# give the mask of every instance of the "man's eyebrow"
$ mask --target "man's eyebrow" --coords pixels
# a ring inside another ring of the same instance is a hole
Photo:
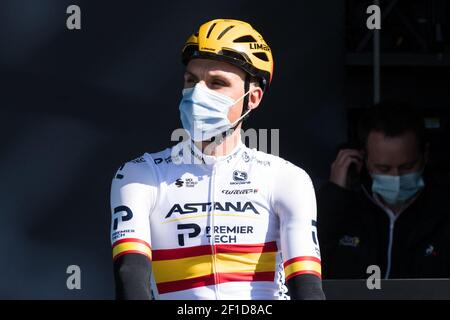
[[[185,75],[188,75],[194,78],[195,79],[197,79],[197,76],[193,73],[187,70],[185,71]]]
[[[375,163],[374,166],[379,167],[381,167],[388,168],[386,167],[390,168],[390,165],[379,163]]]
[[[223,79],[230,80],[230,76],[229,75],[225,73],[225,74],[219,71],[211,71],[210,74],[212,77],[219,78]]]
[[[420,159],[419,157],[418,159],[416,159],[412,161],[411,161],[401,164],[401,166],[415,165]]]

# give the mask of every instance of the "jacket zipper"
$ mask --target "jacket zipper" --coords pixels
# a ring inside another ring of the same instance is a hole
[[[388,279],[390,275],[392,258],[393,235],[394,234],[395,218],[393,218],[390,214],[389,216],[390,221],[389,234],[389,239],[387,257],[387,266],[386,270],[385,279]]]
[[[389,278],[391,270],[392,258],[393,238],[395,222],[398,217],[399,214],[396,216],[393,212],[376,201],[369,193],[363,185],[362,189],[363,191],[366,195],[373,203],[379,207],[388,215],[389,221],[389,236],[388,241],[387,260],[387,264],[385,276],[384,278],[387,279]]]

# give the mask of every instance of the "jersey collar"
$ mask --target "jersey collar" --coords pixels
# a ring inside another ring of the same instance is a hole
[[[222,156],[214,156],[205,154],[192,142],[189,143],[190,148],[192,155],[198,159],[201,159],[204,164],[209,165],[213,165],[221,163],[227,163],[231,162],[234,158],[236,158],[245,147],[245,146],[240,139],[236,145],[231,151],[228,155]]]

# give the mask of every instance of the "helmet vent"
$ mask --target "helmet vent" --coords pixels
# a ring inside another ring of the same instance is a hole
[[[209,29],[207,33],[206,38],[210,38],[209,37],[212,31],[216,25],[216,23],[213,23]]]
[[[222,31],[218,37],[217,40],[219,40],[230,30],[235,26],[233,25],[231,26],[229,26]]]
[[[238,38],[233,41],[234,43],[238,43],[253,42],[257,42],[257,40],[256,40],[250,35],[245,35],[247,36],[243,36]]]
[[[255,52],[257,53],[253,53],[253,55],[262,60],[268,62],[266,61],[270,61],[269,60],[267,56],[266,53],[262,52]]]

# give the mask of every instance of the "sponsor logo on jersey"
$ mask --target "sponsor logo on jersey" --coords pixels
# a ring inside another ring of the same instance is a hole
[[[189,188],[195,187],[198,183],[198,181],[196,181],[192,178],[188,178],[182,179],[183,178],[179,178],[177,179],[176,180],[175,185],[180,188],[181,187],[185,186],[186,187],[191,187]]]
[[[130,162],[134,163],[141,163],[145,162],[145,158],[142,156],[140,157],[135,159]]]
[[[317,233],[317,221],[313,219],[312,222],[312,238],[315,245],[318,246]]]
[[[233,180],[236,181],[246,181],[248,177],[248,174],[246,172],[242,171],[235,170],[233,173]]]
[[[254,234],[254,226],[242,225],[235,225],[231,226],[225,225],[221,225],[219,226],[213,226],[215,227],[207,226],[205,228],[205,233],[202,235],[206,237],[208,243],[237,243],[238,235]],[[177,237],[179,246],[186,246],[186,239],[194,238],[200,235],[202,228],[198,224],[192,223],[186,224],[178,224],[177,227],[178,232]]]
[[[115,242],[115,241],[120,239],[129,237],[133,237],[134,232],[135,234],[135,229],[121,229],[123,230],[114,231],[112,234],[112,241]]]
[[[193,150],[192,146],[190,146],[190,151],[191,155],[195,157],[195,158],[201,162],[198,163],[204,163],[204,159]]]
[[[313,219],[311,220],[312,224],[312,239],[314,243],[315,249],[315,251],[318,257],[320,257],[321,256],[320,251],[317,234],[317,221]]]
[[[179,188],[181,188],[182,187],[184,183],[183,179],[179,178],[176,180],[175,181],[175,185]]]
[[[178,224],[176,229],[180,231],[185,230],[189,230],[189,232],[188,233],[182,232],[178,234],[178,242],[179,246],[184,246],[185,244],[185,239],[186,235],[189,238],[193,238],[199,235],[201,231],[200,225],[192,223],[188,223],[190,224]]]
[[[234,203],[230,202],[226,202],[222,203],[218,202],[196,203],[185,203],[184,205],[178,204],[174,204],[168,213],[165,218],[171,217],[174,213],[178,213],[182,215],[195,213],[202,212],[208,212],[212,210],[216,211],[233,212],[242,212],[251,211],[256,214],[260,214],[256,209],[252,203],[249,201],[244,203],[242,202],[238,202]]]
[[[233,181],[229,183],[232,185],[239,184],[248,184],[251,182],[249,181],[248,180],[248,176],[247,172],[244,171],[234,170],[232,176]]]
[[[119,219],[123,222],[131,220],[133,218],[133,214],[131,209],[129,207],[122,205],[115,208],[114,209],[113,231],[117,230],[118,226]],[[125,212],[125,214],[124,215],[121,213]],[[118,215],[121,214],[120,216]]]
[[[124,177],[124,175],[120,173],[119,172],[123,170],[123,169],[126,164],[123,164],[118,170],[116,174],[115,178],[119,179],[123,179]]]
[[[170,156],[166,158],[158,157],[160,158],[156,158],[155,157],[154,162],[156,165],[160,164],[164,162],[168,164],[172,162],[172,156]]]
[[[175,185],[178,187],[182,187],[184,183],[184,182],[181,178],[177,178],[179,179],[176,179]]]
[[[238,236],[245,234],[254,234],[254,226],[240,225],[228,226],[230,225],[215,225],[214,227],[206,226],[205,231],[205,235],[207,239],[208,243],[238,243]]]
[[[256,163],[259,165],[266,166],[270,166],[271,164],[271,162],[267,160],[263,160],[255,159]]]
[[[245,150],[242,154],[242,159],[245,161],[243,162],[248,162],[250,161],[250,157],[246,151]]]
[[[223,192],[221,193],[228,195],[232,195],[249,194],[256,194],[258,191],[258,189],[239,189],[229,190],[225,189],[221,191]]]
[[[228,163],[229,163],[236,157],[239,151],[238,149],[237,151],[236,151],[230,155],[224,160]]]

